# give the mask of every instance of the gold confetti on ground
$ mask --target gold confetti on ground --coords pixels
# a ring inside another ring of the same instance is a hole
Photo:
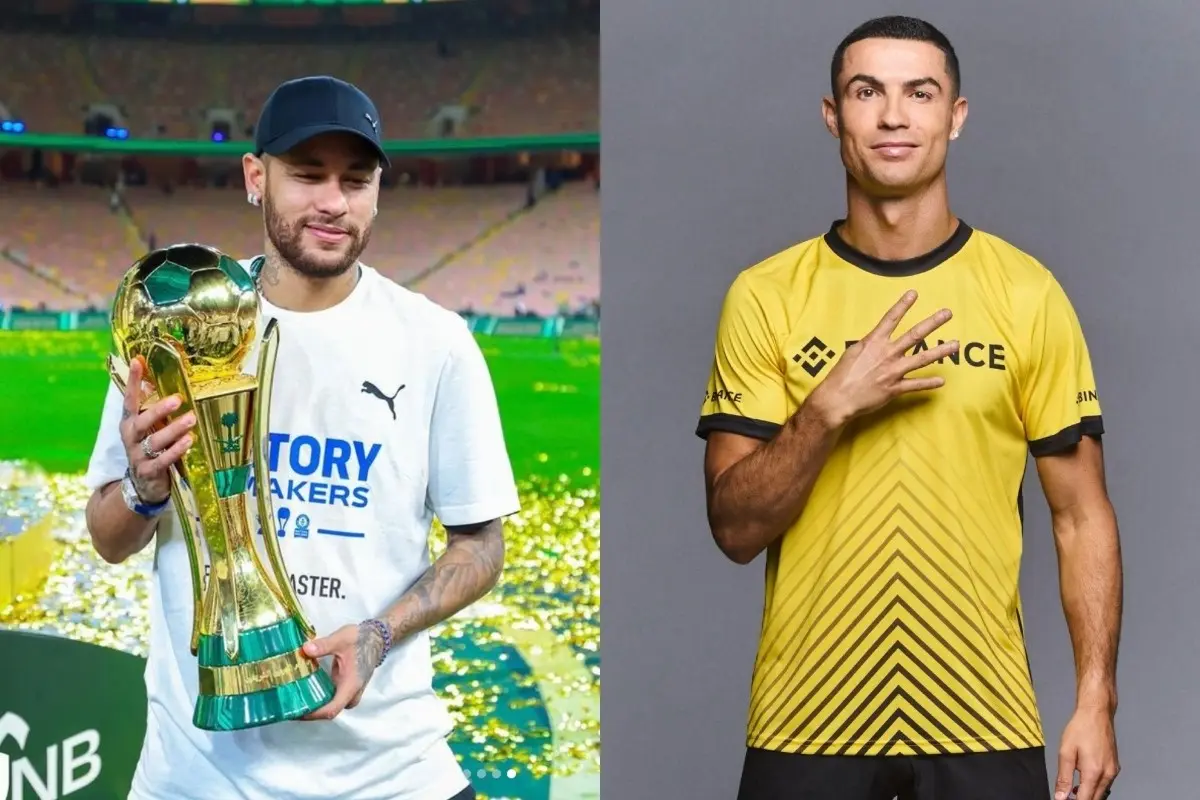
[[[595,486],[577,486],[565,475],[556,480],[534,479],[521,484],[522,511],[508,520],[506,570],[496,590],[470,609],[433,629],[435,684],[457,724],[452,744],[472,776],[544,778],[599,770],[599,633],[600,629],[599,498]],[[145,656],[148,638],[148,602],[152,547],[120,565],[108,565],[94,553],[82,524],[88,494],[80,476],[42,475],[27,465],[0,462],[0,537],[12,534],[47,514],[56,514],[56,555],[48,578],[41,587],[0,610],[0,627],[54,634]],[[445,534],[439,524],[434,530],[434,555],[444,547]]]

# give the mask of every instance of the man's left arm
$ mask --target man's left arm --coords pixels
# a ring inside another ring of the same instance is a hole
[[[379,618],[388,628],[392,642],[398,642],[448,619],[484,596],[495,586],[502,573],[505,552],[502,520],[495,519],[475,525],[447,526],[447,548],[411,587]],[[362,640],[358,658],[358,668],[369,675],[381,658],[386,638],[371,624],[361,631]]]
[[[1077,706],[1112,714],[1117,704],[1116,667],[1122,610],[1123,578],[1117,519],[1106,489],[1102,444],[1096,439],[1086,438],[1067,452],[1036,459],[1038,475],[1050,509],[1054,539],[1059,560],[1061,595],[1075,656],[1077,677]]]
[[[505,550],[502,519],[519,511],[519,502],[503,432],[493,383],[481,350],[464,322],[457,319],[448,332],[448,355],[438,381],[429,433],[429,480],[427,504],[447,530],[447,548],[397,600],[375,618],[343,627],[329,636],[306,644],[305,652],[312,657],[334,656],[333,676],[338,687],[333,701],[307,718],[328,720],[357,705],[373,674],[392,649],[410,637],[449,618],[489,593],[502,574]]]
[[[1077,692],[1075,711],[1063,734],[1059,757],[1059,780],[1056,785],[1056,797],[1066,798],[1075,770],[1079,770],[1079,799],[1100,800],[1120,769],[1113,725],[1117,701],[1116,671],[1123,602],[1123,573],[1116,515],[1106,490],[1102,444],[1087,436],[1068,451],[1036,459],[1038,475],[1049,506],[1058,559],[1062,602],[1074,653]]]
[[[1122,566],[1116,515],[1107,491],[1101,440],[1104,425],[1089,352],[1079,320],[1062,287],[1049,275],[1038,297],[1030,304],[1029,345],[1021,382],[1022,414],[1030,449],[1051,514],[1053,533],[1059,562],[1060,592],[1074,653],[1077,688],[1075,712],[1064,730],[1059,748],[1054,800],[1066,800],[1073,785],[1076,770],[1080,776],[1078,800],[1101,800],[1119,769],[1113,722],[1117,703],[1116,669],[1122,610]]]

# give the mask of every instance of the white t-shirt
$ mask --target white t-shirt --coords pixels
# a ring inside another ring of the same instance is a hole
[[[478,345],[462,318],[365,267],[353,293],[335,308],[313,313],[288,312],[262,300],[263,319],[278,318],[280,341],[270,414],[272,493],[283,555],[304,611],[320,636],[380,614],[430,566],[428,536],[434,514],[447,526],[481,523],[517,512],[518,500],[490,374]],[[168,511],[160,520],[153,563],[148,661],[145,676],[148,698],[148,727],[130,797],[139,800],[303,799],[448,800],[468,784],[446,741],[453,723],[433,689],[430,638],[423,632],[397,643],[372,678],[358,706],[329,721],[292,721],[236,732],[207,733],[191,723],[198,687],[198,662],[188,649],[192,622],[192,590],[187,553],[176,516]],[[93,489],[122,478],[128,464],[119,435],[122,396],[110,387],[86,480]],[[368,381],[393,400],[394,415],[387,402],[362,388]]]

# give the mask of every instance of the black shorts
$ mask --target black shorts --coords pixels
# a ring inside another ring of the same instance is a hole
[[[751,748],[747,751],[737,800],[1049,800],[1051,793],[1044,748],[1037,748],[975,754],[923,756],[812,756],[781,753]]]
[[[469,785],[464,789],[448,800],[476,800],[477,796],[473,786]]]

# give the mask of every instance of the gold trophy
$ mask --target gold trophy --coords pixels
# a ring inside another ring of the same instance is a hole
[[[174,394],[183,401],[171,420],[194,410],[193,446],[171,469],[171,497],[186,544],[192,575],[194,609],[190,648],[198,658],[199,692],[192,721],[197,728],[213,731],[239,730],[302,717],[331,701],[335,689],[329,676],[299,648],[316,634],[298,602],[282,558],[271,500],[267,453],[272,383],[279,338],[275,320],[269,321],[259,342],[256,374],[247,374],[259,321],[259,298],[252,278],[236,260],[210,247],[185,243],[149,252],[128,270],[117,289],[111,316],[114,352],[109,358],[109,374],[123,392],[132,360],[141,357],[152,392],[143,405]],[[265,569],[255,546],[254,526],[248,511],[251,464],[254,472],[258,518],[270,570]],[[203,551],[207,552],[208,576],[204,575]]]

